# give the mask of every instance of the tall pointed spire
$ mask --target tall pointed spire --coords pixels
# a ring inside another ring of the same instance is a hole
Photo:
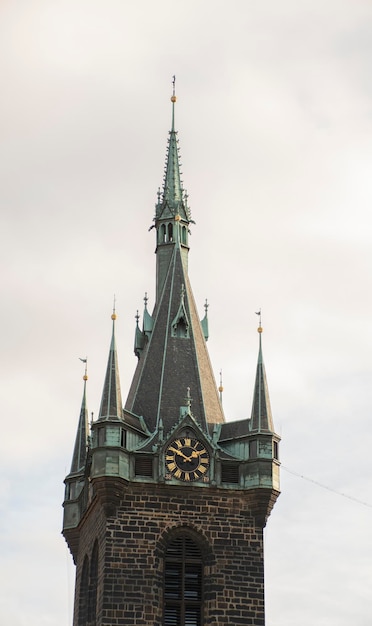
[[[99,415],[99,419],[122,419],[123,415],[121,391],[119,373],[117,353],[115,337],[115,321],[117,317],[114,304],[113,312],[111,318],[113,322],[112,331],[112,335],[106,373]]]
[[[208,336],[207,303],[205,307],[205,319],[201,324],[194,300],[188,275],[188,245],[189,227],[191,220],[180,178],[180,168],[175,126],[175,77],[173,77],[172,108],[172,124],[169,138],[163,194],[159,193],[156,207],[155,224],[157,240],[156,255],[156,302],[151,318],[151,329],[145,319],[147,314],[145,306],[144,321],[147,341],[136,352],[139,360],[125,406],[127,411],[144,418],[148,429],[152,432],[157,431],[161,422],[165,434],[173,426],[179,415],[179,409],[184,403],[184,389],[190,387],[193,400],[193,416],[206,431],[210,422],[224,422],[223,412],[205,342]]]
[[[187,207],[187,195],[184,191],[181,179],[179,152],[177,134],[175,127],[175,106],[177,99],[175,92],[175,76],[173,76],[172,86],[173,85],[171,100],[172,106],[172,114],[171,129],[169,132],[163,187],[162,193],[159,194],[158,201],[156,208],[156,219],[174,218],[178,214],[182,220],[189,221],[189,211]]]
[[[175,210],[179,205],[182,200],[183,194],[181,179],[177,133],[175,129],[175,106],[177,99],[175,93],[175,76],[173,76],[173,92],[171,97],[172,107],[172,123],[171,130],[169,134],[169,138],[166,164],[163,191],[163,201],[166,201],[171,209]]]
[[[262,335],[263,329],[261,325],[261,312],[257,313],[260,317],[260,324],[258,328],[259,338],[259,350],[256,374],[253,402],[252,406],[251,423],[252,431],[265,432],[269,432],[273,433],[274,429],[267,382],[262,351]]]
[[[86,398],[86,383],[88,379],[87,372],[87,359],[85,359],[85,373],[83,378],[84,382],[83,396],[80,413],[73,454],[70,473],[70,474],[81,472],[84,468],[86,460],[87,454],[88,426],[88,414]]]

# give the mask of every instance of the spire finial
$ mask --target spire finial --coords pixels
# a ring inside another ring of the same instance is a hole
[[[138,309],[137,309],[135,317],[137,326],[138,326],[139,322],[139,318],[140,318],[139,314]]]
[[[144,300],[145,308],[147,308],[148,298],[147,292],[145,292]]]
[[[208,301],[206,298],[204,306],[205,311],[205,315],[207,318],[209,305],[208,302]]]
[[[173,75],[172,80],[172,94],[171,98],[172,106],[172,124],[171,131],[175,131],[175,123],[174,125],[175,119],[175,104],[177,100],[175,93],[175,89],[176,77],[177,76]]]
[[[191,404],[192,400],[190,391],[190,387],[187,387],[186,405],[188,409],[189,413],[191,413]]]
[[[86,381],[88,380],[87,371],[87,357],[84,359],[83,359],[79,357],[79,360],[85,364],[85,372],[83,378],[84,381]]]
[[[261,323],[262,318],[261,313],[261,307],[258,312],[254,312],[259,316],[259,326],[257,330],[259,334],[263,332],[263,329]]]
[[[219,393],[219,396],[221,404],[222,404],[222,396],[224,388],[223,389],[222,373],[222,369],[221,367],[220,374],[220,384],[218,389]]]
[[[114,293],[113,307],[113,311],[111,317],[112,320],[115,321],[117,317],[116,312],[116,297]]]

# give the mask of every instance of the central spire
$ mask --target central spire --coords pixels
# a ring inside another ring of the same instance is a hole
[[[193,399],[193,416],[206,432],[209,422],[223,423],[224,417],[205,342],[208,335],[207,314],[201,325],[188,276],[189,228],[191,220],[187,202],[187,196],[182,187],[180,169],[177,133],[175,129],[175,77],[173,77],[172,104],[172,123],[168,141],[163,193],[159,191],[155,219],[157,241],[156,252],[156,301],[151,317],[148,312],[146,296],[142,333],[137,322],[135,352],[139,360],[126,404],[126,410],[143,417],[149,430],[153,432],[162,426],[166,434],[179,419],[180,409],[184,404],[184,389],[190,388]]]
[[[154,221],[157,235],[157,301],[159,300],[169,266],[174,246],[179,246],[182,250],[182,254],[187,264],[189,228],[191,217],[187,201],[188,197],[183,188],[181,177],[178,141],[175,126],[175,106],[177,99],[175,92],[175,76],[173,76],[172,85],[172,95],[170,99],[172,104],[172,116],[167,148],[164,178],[162,192],[159,188]]]
[[[177,99],[175,92],[175,77],[174,75],[172,83],[173,89],[171,98],[172,108],[172,118],[171,129],[169,133],[165,171],[162,199],[163,210],[166,204],[170,214],[174,217],[179,212],[180,206],[183,202],[183,196],[184,194],[182,186],[181,178],[177,132],[175,129],[175,106]]]

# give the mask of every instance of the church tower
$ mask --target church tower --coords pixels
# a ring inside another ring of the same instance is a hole
[[[207,304],[204,317],[200,322],[188,275],[189,229],[192,222],[186,194],[181,183],[177,133],[175,129],[175,96],[173,84],[171,129],[169,135],[163,188],[158,193],[153,227],[156,238],[156,303],[150,314],[146,295],[141,325],[137,314],[134,349],[138,362],[124,407],[122,402],[115,335],[116,313],[112,313],[112,335],[99,415],[88,431],[85,374],[83,397],[70,473],[65,478],[63,533],[77,567],[73,626],[265,626],[263,528],[279,493],[278,437],[274,430],[262,352],[262,329],[260,324],[257,368],[251,417],[240,421],[225,420],[206,345],[208,337]]]

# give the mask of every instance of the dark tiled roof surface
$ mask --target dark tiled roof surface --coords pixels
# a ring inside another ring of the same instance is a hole
[[[249,434],[249,424],[251,420],[247,419],[242,420],[227,422],[222,425],[220,434],[219,441],[224,441],[232,439],[236,439],[245,436]]]
[[[186,404],[187,388],[190,388],[192,414],[205,430],[207,421],[220,422],[224,419],[204,338],[191,289],[182,258],[181,248],[175,243],[159,304],[155,306],[153,314],[154,324],[151,336],[141,355],[132,383],[125,408],[135,414],[143,416],[150,431],[156,428],[161,416],[165,434],[178,421],[180,414],[180,407]],[[172,322],[179,311],[183,286],[184,286],[184,305],[189,322],[188,337],[172,336]]]

